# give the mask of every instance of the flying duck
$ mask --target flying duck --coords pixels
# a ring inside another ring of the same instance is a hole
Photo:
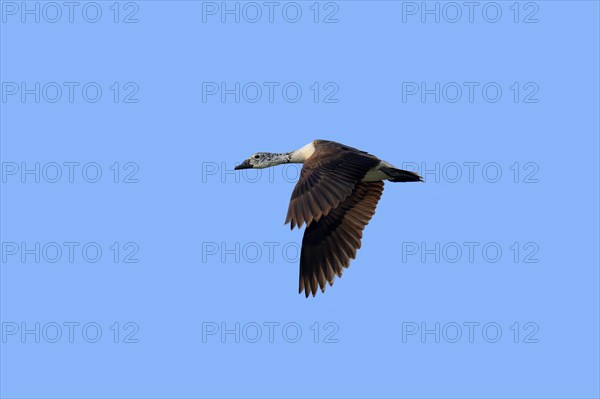
[[[253,154],[234,169],[260,169],[288,163],[303,163],[299,180],[293,189],[285,223],[291,223],[291,228],[306,226],[302,242],[300,261],[299,293],[305,292],[307,299],[311,293],[315,296],[319,287],[324,293],[327,281],[332,286],[336,273],[340,278],[361,245],[362,231],[375,213],[375,209],[384,189],[384,180],[395,182],[416,182],[423,181],[420,175],[413,172],[399,169],[388,163],[366,152],[336,142],[323,140],[315,140],[299,149],[288,153],[271,153],[261,152]]]

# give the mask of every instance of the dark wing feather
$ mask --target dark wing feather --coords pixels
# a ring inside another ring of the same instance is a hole
[[[380,162],[377,158],[365,152],[333,142],[321,142],[316,145],[314,154],[305,161],[298,182],[293,190],[285,223],[291,222],[292,229],[296,226],[300,227],[305,223],[309,226],[312,221],[317,221],[336,207],[351,194],[356,184],[361,181],[368,171]]]
[[[312,292],[313,297],[319,287],[324,293],[327,281],[331,286],[336,274],[341,278],[344,268],[348,267],[351,259],[355,258],[357,250],[361,247],[362,232],[374,214],[378,202],[382,194],[384,186],[383,180],[375,182],[359,182],[348,197],[330,212],[307,226],[303,237],[300,262],[299,292],[305,291],[306,298]]]

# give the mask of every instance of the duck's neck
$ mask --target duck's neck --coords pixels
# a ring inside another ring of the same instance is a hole
[[[289,162],[294,163],[304,163],[315,151],[314,143],[310,141],[310,143],[297,150],[288,153],[290,160]]]
[[[282,164],[293,163],[303,163],[314,153],[315,149],[312,142],[297,150],[287,153],[269,153],[268,166],[274,166]]]
[[[268,160],[269,166],[274,166],[282,164],[291,163],[292,163],[291,157],[291,153],[269,153],[269,158]]]

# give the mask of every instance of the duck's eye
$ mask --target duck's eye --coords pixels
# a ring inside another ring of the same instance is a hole
[[[259,155],[255,155],[254,157],[255,159],[259,159],[261,157]]]

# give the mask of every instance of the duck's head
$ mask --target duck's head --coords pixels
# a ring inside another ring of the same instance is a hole
[[[250,168],[259,169],[265,168],[289,162],[289,154],[279,154],[263,152],[259,152],[252,155],[247,159],[245,160],[239,165],[234,168],[235,170],[248,169]]]

